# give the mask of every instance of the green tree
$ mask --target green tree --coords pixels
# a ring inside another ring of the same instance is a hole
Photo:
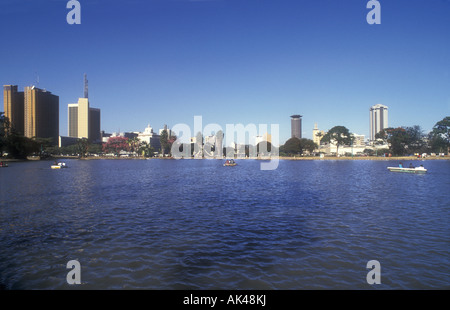
[[[311,139],[301,138],[301,139],[294,137],[292,137],[286,141],[284,145],[280,147],[280,152],[290,156],[295,155],[299,155],[303,154],[304,151],[307,151],[311,153],[317,148],[317,144],[312,141]]]
[[[88,145],[87,152],[90,154],[101,154],[102,152],[102,145],[97,143],[92,143]]]
[[[7,136],[9,132],[10,128],[10,125],[9,120],[4,114],[4,112],[0,112],[0,156],[2,152],[6,150],[7,140]]]
[[[321,142],[328,143],[335,143],[337,148],[336,150],[336,154],[339,154],[339,146],[350,145],[354,142],[354,137],[345,126],[336,126],[332,128],[322,137]]]
[[[407,151],[407,147],[410,140],[409,135],[405,128],[400,127],[396,128],[391,128],[391,127],[383,130],[376,134],[376,139],[381,139],[385,141],[389,144],[389,149],[393,155],[400,156],[405,155]]]
[[[165,154],[167,150],[168,152],[169,147],[169,143],[168,142],[169,138],[168,133],[166,129],[164,129],[161,133],[160,138],[161,152],[164,157]]]
[[[139,153],[140,145],[141,147],[141,141],[137,138],[139,137],[134,137],[127,140],[129,145],[130,151],[135,153]]]
[[[301,139],[300,140],[303,152],[304,150],[308,151],[309,153],[313,153],[315,149],[317,149],[318,146],[317,145],[314,141],[310,139],[303,138]]]
[[[148,142],[144,141],[139,144],[139,146],[138,153],[145,157],[152,157],[154,152],[156,151],[154,149]]]
[[[290,156],[295,155],[300,155],[302,152],[302,147],[300,139],[296,138],[297,137],[292,137],[285,142],[285,144],[280,147],[280,152],[285,153],[285,154]]]
[[[76,148],[78,153],[80,157],[86,157],[87,153],[90,143],[88,139],[84,138],[79,138],[81,139],[77,139]]]
[[[427,143],[424,138],[425,138],[423,131],[420,126],[416,125],[414,126],[405,128],[408,136],[407,147],[407,152],[411,154],[412,153],[422,153],[427,151]]]
[[[15,158],[19,158],[23,159],[32,154],[36,154],[40,153],[41,145],[33,139],[22,136],[24,135],[19,134],[13,130],[8,135],[6,141],[6,149],[10,157]]]
[[[431,132],[429,137],[430,141],[430,145],[435,152],[444,152],[445,149],[448,154],[450,146],[450,116],[448,116],[436,123]]]

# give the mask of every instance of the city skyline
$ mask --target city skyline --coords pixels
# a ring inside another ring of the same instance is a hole
[[[82,19],[80,26],[66,23],[66,1],[43,1],[36,3],[20,0],[0,3],[0,32],[9,33],[10,48],[0,50],[0,84],[5,85],[30,85],[49,90],[60,97],[60,136],[68,136],[67,105],[83,95],[83,83],[80,78],[85,73],[89,74],[91,87],[89,97],[102,112],[102,129],[107,132],[140,130],[150,123],[155,128],[182,123],[191,125],[195,115],[202,115],[204,123],[233,124],[280,124],[280,143],[284,143],[291,135],[289,115],[296,113],[302,114],[302,131],[305,138],[312,139],[314,124],[325,131],[337,125],[346,126],[351,132],[369,137],[368,108],[377,104],[389,106],[389,127],[420,125],[427,132],[450,111],[450,44],[446,34],[450,24],[447,14],[450,4],[445,1],[392,2],[382,1],[382,20],[380,25],[369,25],[366,21],[367,8],[364,1],[349,1],[344,4],[333,1],[322,1],[321,5],[311,1],[202,1],[135,1],[131,2],[111,1],[108,5],[80,0]],[[421,23],[411,23],[415,18]]]

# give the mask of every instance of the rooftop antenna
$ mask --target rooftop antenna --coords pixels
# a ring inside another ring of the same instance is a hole
[[[39,84],[39,76],[37,72],[35,72],[36,76],[36,85],[38,88]]]
[[[88,85],[87,74],[84,74],[84,98],[88,98]]]

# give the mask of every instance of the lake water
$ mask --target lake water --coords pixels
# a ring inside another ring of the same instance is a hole
[[[237,167],[223,167],[220,160],[153,160],[66,160],[69,169],[52,170],[48,161],[10,163],[10,167],[0,170],[0,285],[7,289],[266,289],[450,289],[450,160],[412,161],[416,165],[423,164],[429,171],[423,175],[389,172],[385,167],[398,165],[398,161],[281,161],[277,170],[261,171],[258,160],[238,160]],[[66,263],[77,259],[81,265],[81,286],[68,285]],[[381,284],[369,285],[366,280],[369,260],[376,260],[380,263]]]

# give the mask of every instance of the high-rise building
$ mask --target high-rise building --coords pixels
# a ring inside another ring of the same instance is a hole
[[[68,104],[68,136],[76,138],[86,138],[93,142],[97,142],[101,141],[100,116],[100,109],[96,108],[91,108],[89,105],[89,100],[86,98],[79,98],[78,103]]]
[[[370,140],[373,141],[375,140],[375,135],[382,130],[386,128],[388,128],[388,107],[384,105],[378,104],[371,107],[370,108]]]
[[[59,96],[57,96],[48,91],[37,88],[34,86],[29,87],[25,87],[24,92],[24,136],[31,138],[35,137],[40,138],[52,138],[53,143],[57,145],[59,138]]]
[[[101,131],[101,116],[100,109],[96,108],[90,108],[89,111],[89,139],[94,142],[99,142],[102,140]]]
[[[300,115],[291,115],[291,138],[295,137],[299,139],[303,138],[302,137],[302,116]]]
[[[79,98],[77,103],[68,104],[68,136],[75,138],[84,138],[88,139],[92,142],[101,142],[100,115],[100,109],[90,107],[89,99],[87,98],[88,92],[87,78],[85,73],[84,78],[84,98]]]
[[[4,85],[3,90],[4,88],[4,108],[5,116],[9,119],[10,125],[15,131],[23,135],[24,133],[24,92],[18,92],[18,85]]]

